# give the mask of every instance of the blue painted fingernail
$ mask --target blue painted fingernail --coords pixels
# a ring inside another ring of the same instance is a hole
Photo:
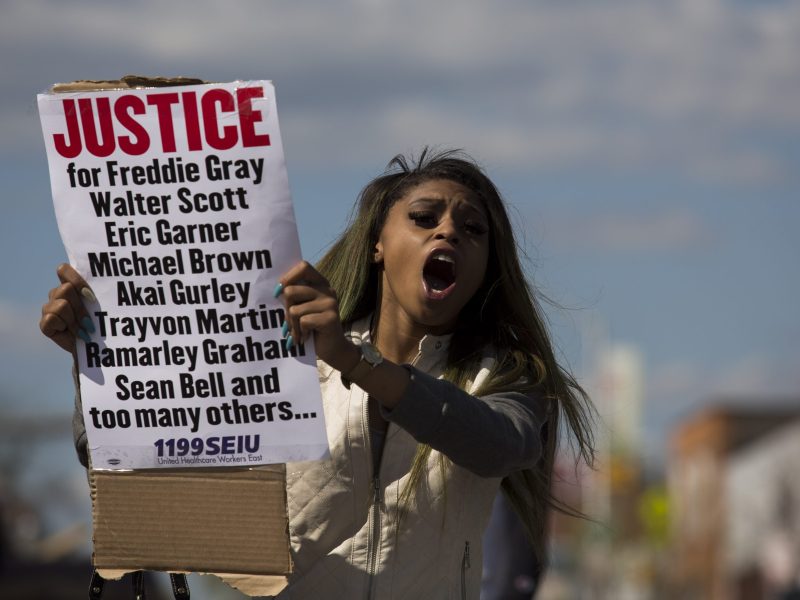
[[[287,335],[289,336],[286,339],[286,346],[287,350],[290,350],[293,346],[294,344],[293,339],[291,335]]]
[[[91,337],[90,336],[84,329],[80,328],[78,330],[78,335],[83,341],[87,343],[91,341]]]
[[[289,327],[289,326],[288,322],[284,321],[282,328],[282,333],[283,337],[286,337],[288,333]]]
[[[274,292],[274,296],[275,298],[279,297],[282,292],[284,288],[283,284],[279,282],[275,287]]]
[[[86,316],[86,317],[82,318],[80,322],[83,329],[90,333],[95,333],[95,327],[90,317]]]

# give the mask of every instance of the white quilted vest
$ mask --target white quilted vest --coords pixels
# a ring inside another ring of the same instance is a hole
[[[398,526],[400,499],[418,443],[404,430],[390,422],[379,471],[373,474],[367,416],[367,394],[353,384],[349,390],[342,384],[339,372],[320,362],[319,371],[331,459],[320,461],[287,464],[287,491],[290,532],[295,572],[278,599],[376,599],[478,599],[482,565],[481,540],[501,478],[482,478],[448,461],[444,473],[439,464],[440,454],[434,450],[430,454],[427,473]],[[440,377],[450,336],[427,336],[421,341],[416,368]],[[471,385],[472,390],[487,373],[492,361],[487,360]]]

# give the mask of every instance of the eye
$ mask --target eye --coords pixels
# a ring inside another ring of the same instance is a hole
[[[487,233],[488,227],[482,223],[478,221],[471,220],[467,220],[464,224],[464,229],[470,234],[478,236]]]
[[[437,222],[436,216],[433,212],[427,211],[413,211],[408,214],[410,220],[414,221],[418,226],[427,228],[435,226]]]

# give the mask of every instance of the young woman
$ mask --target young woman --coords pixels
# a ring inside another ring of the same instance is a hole
[[[362,192],[354,219],[315,268],[303,261],[281,277],[276,293],[286,305],[289,345],[314,335],[331,457],[325,461],[287,464],[287,494],[295,574],[279,598],[478,598],[481,575],[481,537],[500,485],[521,517],[533,546],[542,560],[545,553],[547,508],[552,505],[550,483],[561,415],[584,460],[592,461],[587,399],[575,380],[557,364],[538,304],[523,275],[505,205],[494,185],[472,161],[454,152],[423,154],[414,165],[396,156],[386,173],[369,183]],[[42,331],[60,345],[71,350],[85,314],[79,294],[87,286],[70,267],[59,268],[61,282],[43,308]]]

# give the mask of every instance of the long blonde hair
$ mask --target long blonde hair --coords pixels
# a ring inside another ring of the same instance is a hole
[[[557,363],[539,302],[525,278],[505,205],[495,186],[474,161],[458,151],[433,153],[426,149],[412,162],[400,155],[391,160],[384,173],[367,184],[361,193],[349,225],[316,266],[339,295],[340,316],[343,322],[351,322],[374,312],[379,302],[381,265],[372,263],[373,251],[392,205],[410,189],[426,181],[441,179],[454,181],[468,188],[481,199],[489,216],[490,234],[489,259],[483,284],[462,310],[450,346],[443,378],[464,389],[478,370],[485,348],[492,347],[498,354],[497,364],[475,395],[484,395],[511,390],[527,393],[536,391],[548,405],[549,418],[543,430],[543,452],[537,467],[513,473],[503,479],[502,488],[525,526],[531,544],[542,564],[546,559],[547,530],[546,524],[549,507],[577,514],[556,501],[550,492],[561,417],[565,419],[568,432],[575,444],[579,458],[592,466],[594,454],[591,426],[592,409],[585,392],[570,373]],[[419,443],[411,469],[409,481],[401,495],[401,504],[410,500],[426,469],[432,447]],[[441,468],[446,468],[446,460],[443,456]]]

